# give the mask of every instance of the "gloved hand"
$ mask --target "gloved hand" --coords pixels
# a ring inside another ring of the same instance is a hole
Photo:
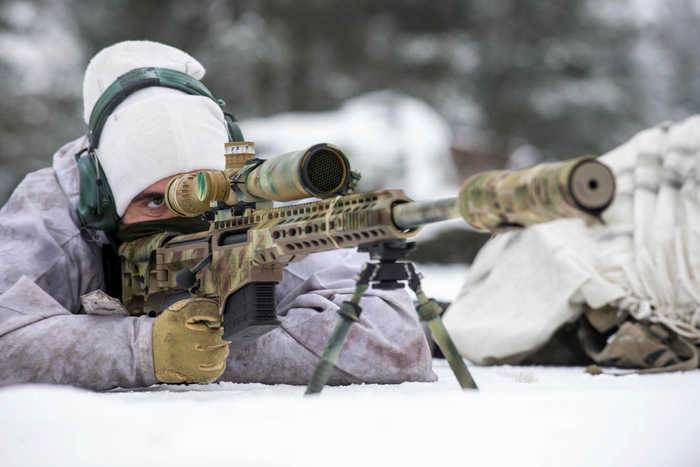
[[[165,383],[212,383],[224,373],[230,342],[222,340],[223,333],[222,320],[216,301],[204,298],[188,298],[179,301],[170,306],[156,318],[153,327],[152,343],[155,374],[159,381]]]

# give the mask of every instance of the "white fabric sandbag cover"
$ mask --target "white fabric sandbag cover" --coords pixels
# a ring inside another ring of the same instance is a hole
[[[498,235],[486,244],[469,270],[463,289],[445,314],[445,323],[462,355],[475,363],[488,364],[503,360],[517,360],[545,344],[562,324],[579,318],[584,303],[595,309],[608,304],[627,310],[635,318],[664,324],[691,341],[700,342],[700,209],[697,178],[700,173],[700,115],[676,124],[664,124],[641,132],[628,142],[603,156],[601,160],[610,166],[616,175],[617,191],[613,205],[602,215],[606,224],[588,228],[582,221],[566,219]]]

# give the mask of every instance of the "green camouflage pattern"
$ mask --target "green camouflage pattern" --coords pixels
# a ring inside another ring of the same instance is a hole
[[[263,160],[257,159],[248,159],[240,165],[230,158],[237,154],[228,154],[227,165],[231,166],[222,171],[216,170],[204,170],[174,177],[168,184],[165,193],[165,201],[170,211],[179,216],[192,217],[205,213],[210,209],[211,203],[219,202],[230,206],[242,202],[259,204],[274,201],[284,202],[312,197],[323,198],[344,194],[356,180],[357,175],[352,173],[346,157],[339,149],[327,144],[319,144],[303,150],[283,154]],[[312,181],[323,182],[321,187],[316,187]],[[326,161],[319,164],[319,156]],[[246,157],[251,155],[241,154]]]
[[[124,244],[121,248],[124,304],[132,314],[157,313],[167,304],[169,296],[186,293],[218,300],[222,311],[228,297],[245,285],[255,282],[280,282],[285,265],[312,253],[415,236],[423,224],[461,216],[475,228],[492,231],[544,222],[562,217],[577,217],[594,220],[599,210],[587,210],[577,206],[567,184],[571,171],[583,158],[568,162],[542,165],[518,172],[496,171],[476,175],[467,180],[458,197],[433,201],[413,202],[399,189],[345,195],[296,205],[273,208],[260,203],[236,216],[230,207],[217,209],[209,230],[187,235],[159,234]],[[176,274],[185,268],[191,269],[210,255],[212,262],[197,273],[198,287],[186,292],[177,286]],[[282,186],[270,181],[265,185],[266,192],[281,194]],[[271,165],[270,179],[287,166]],[[281,157],[280,164],[295,158]]]
[[[200,285],[195,293],[200,296],[220,299],[220,306],[224,306],[227,297],[250,282],[280,282],[285,265],[311,253],[412,236],[417,230],[403,231],[395,227],[392,221],[392,206],[396,203],[409,201],[401,190],[385,190],[371,193],[353,194],[291,206],[274,208],[248,209],[241,216],[232,216],[228,210],[219,211],[209,230],[196,234],[175,236],[160,234],[123,244],[120,250],[122,265],[123,302],[132,314],[159,312],[158,306],[163,303],[163,295],[177,291],[176,273],[184,268],[190,268],[210,254],[212,258],[211,264],[198,273]]]
[[[297,151],[284,154],[268,159],[255,170],[250,171],[245,178],[245,183],[242,188],[245,195],[242,199],[249,201],[264,199],[276,201],[288,201],[308,197],[299,177],[299,164],[307,151]]]
[[[122,290],[122,302],[131,314],[145,314],[143,307],[144,301],[148,298],[149,292],[152,288],[151,284],[156,281],[155,252],[165,242],[174,235],[167,233],[160,233],[124,243],[119,248],[119,253],[121,260]]]
[[[561,218],[575,217],[582,218],[589,223],[598,221],[596,210],[584,210],[578,205],[572,193],[570,181],[572,172],[581,162],[592,160],[592,157],[583,157],[564,162],[541,164],[528,169],[517,171],[490,171],[477,174],[466,180],[461,189],[458,197],[459,203],[459,211],[467,223],[480,230],[494,232],[546,222]]]
[[[309,148],[280,155],[267,159],[253,170],[247,172],[245,167],[240,171],[244,174],[245,183],[238,186],[245,194],[244,200],[249,201],[263,200],[280,201],[289,201],[312,197],[324,198],[345,193],[351,176],[349,163],[343,152],[335,146],[323,143]],[[319,187],[312,187],[304,182],[303,173],[307,172],[325,171],[323,167],[305,168],[306,164],[317,155],[322,153],[334,155],[330,158],[334,161],[325,163],[334,166],[337,171],[339,178],[334,188],[327,192],[314,191]]]

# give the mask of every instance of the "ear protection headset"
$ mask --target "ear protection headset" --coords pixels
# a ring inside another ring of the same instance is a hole
[[[79,171],[79,201],[77,213],[82,228],[102,230],[109,233],[116,231],[119,219],[110,187],[96,155],[101,133],[106,122],[113,110],[131,94],[145,88],[155,86],[171,88],[193,95],[203,96],[211,99],[223,108],[225,104],[223,100],[218,99],[198,80],[185,73],[165,68],[147,67],[134,69],[119,77],[105,90],[96,103],[90,115],[88,138],[89,145],[75,156]],[[232,114],[224,112],[225,120],[229,141],[243,141],[243,135]]]

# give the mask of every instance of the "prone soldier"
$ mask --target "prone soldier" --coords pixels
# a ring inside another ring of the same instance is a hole
[[[34,382],[64,384],[100,390],[146,386],[161,382],[205,383],[215,381],[307,384],[334,324],[338,307],[353,291],[354,279],[368,256],[346,249],[313,254],[284,268],[283,277],[275,292],[280,326],[256,340],[231,350],[214,323],[220,320],[219,310],[204,299],[174,303],[158,316],[130,316],[121,302],[105,293],[111,282],[110,265],[116,242],[160,230],[187,232],[202,229],[202,223],[177,220],[164,204],[163,193],[172,176],[202,169],[224,169],[223,146],[228,140],[243,139],[239,129],[200,81],[205,69],[190,55],[163,44],[144,42],[122,42],[100,51],[87,66],[83,85],[84,117],[92,132],[59,148],[50,167],[26,175],[0,213],[0,385]],[[359,326],[355,326],[330,382],[336,384],[368,382],[434,381],[428,344],[406,291],[370,291],[363,300],[364,313]]]

